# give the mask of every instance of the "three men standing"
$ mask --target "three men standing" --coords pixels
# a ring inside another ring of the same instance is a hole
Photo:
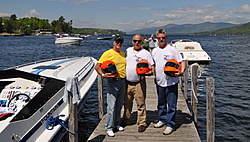
[[[113,43],[115,47],[103,53],[102,57],[101,57],[96,66],[96,71],[105,78],[108,79],[107,98],[107,125],[105,126],[108,136],[114,136],[113,128],[117,128],[118,130],[122,131],[124,126],[131,124],[131,115],[134,98],[137,104],[137,118],[138,132],[142,132],[145,131],[147,125],[146,122],[146,106],[145,102],[146,96],[146,84],[145,77],[138,75],[136,71],[136,67],[137,63],[141,60],[147,60],[152,67],[150,71],[145,75],[150,75],[155,74],[155,79],[158,97],[158,108],[157,106],[160,121],[153,126],[156,128],[160,128],[166,124],[167,128],[162,133],[167,135],[172,133],[175,126],[176,108],[177,104],[178,90],[178,83],[179,79],[178,77],[182,75],[185,70],[186,66],[185,62],[177,49],[167,44],[166,40],[167,38],[166,31],[163,29],[159,29],[156,34],[158,41],[159,47],[154,48],[152,55],[147,51],[141,47],[142,43],[142,37],[138,34],[134,36],[132,41],[133,47],[126,48],[127,56],[121,50],[124,41],[122,37],[118,36]],[[168,76],[164,73],[164,69],[166,62],[171,59],[174,59],[181,64],[181,71],[175,73],[175,77]],[[117,65],[118,71],[118,75],[116,78],[112,78],[110,74],[101,71],[101,64],[106,60],[112,60]],[[123,121],[120,127],[120,112],[123,103],[124,105],[124,110]],[[125,82],[125,75],[127,80],[125,84]],[[124,97],[124,103],[122,102]]]

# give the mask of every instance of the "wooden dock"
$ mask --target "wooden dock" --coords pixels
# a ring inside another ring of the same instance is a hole
[[[107,136],[105,129],[107,118],[106,114],[96,128],[90,137],[89,136],[88,142],[98,142],[102,141],[107,142],[132,142],[140,141],[147,142],[170,141],[176,141],[180,142],[181,141],[199,142],[201,141],[189,110],[180,87],[179,88],[178,100],[177,105],[176,126],[176,130],[172,134],[168,135],[163,135],[163,131],[165,130],[166,126],[159,128],[154,128],[153,125],[158,122],[159,118],[157,110],[157,99],[158,97],[156,91],[156,87],[154,83],[154,77],[146,77],[147,87],[146,107],[147,111],[147,123],[148,125],[145,131],[141,133],[138,132],[138,125],[136,124],[137,114],[136,110],[137,110],[136,102],[134,101],[133,105],[132,116],[132,125],[126,126],[124,131],[115,131],[115,137],[111,137]],[[123,108],[121,113],[123,116]]]

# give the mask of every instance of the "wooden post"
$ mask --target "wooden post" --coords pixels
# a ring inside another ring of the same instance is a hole
[[[192,83],[191,81],[192,85],[191,91],[192,97],[192,109],[194,122],[197,127],[197,85],[198,71],[197,72],[198,68],[198,65],[193,65],[191,71],[192,69]]]
[[[186,61],[186,69],[184,73],[184,97],[186,101],[187,104],[188,102],[188,67],[189,69],[188,65],[188,61],[186,59],[185,63]]]
[[[104,108],[103,93],[103,80],[102,76],[98,75],[98,95],[99,109],[99,121],[101,121],[104,115]]]
[[[215,111],[215,104],[214,106],[215,101],[214,88],[215,88],[214,83],[214,79],[212,78],[206,78],[206,104],[207,120],[207,142],[214,142],[215,128],[215,119],[214,115]]]
[[[77,109],[77,103],[73,104],[73,95],[72,93],[68,91],[68,103],[69,119],[69,130],[74,133],[78,132],[78,120],[77,116],[78,118]],[[74,135],[70,133],[69,134],[69,142],[78,142],[78,133],[75,135]]]

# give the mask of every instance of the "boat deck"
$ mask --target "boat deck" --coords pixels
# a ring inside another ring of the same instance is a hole
[[[115,137],[111,137],[107,136],[105,129],[104,130],[106,123],[107,119],[107,115],[105,115],[96,128],[90,137],[89,136],[88,142],[98,142],[102,141],[107,142],[118,142],[116,141],[122,142],[141,141],[145,142],[160,141],[181,141],[199,142],[201,141],[191,115],[183,95],[179,87],[179,90],[177,107],[176,124],[176,130],[172,134],[168,135],[163,135],[163,131],[165,130],[166,126],[159,128],[154,128],[153,125],[158,122],[159,119],[157,109],[157,98],[156,87],[154,83],[154,77],[146,77],[147,87],[147,96],[146,100],[147,116],[147,123],[148,125],[145,131],[141,133],[138,132],[138,125],[136,124],[137,114],[137,108],[135,100],[133,104],[132,117],[132,125],[126,126],[124,131],[115,132]],[[123,116],[123,108],[121,114]]]

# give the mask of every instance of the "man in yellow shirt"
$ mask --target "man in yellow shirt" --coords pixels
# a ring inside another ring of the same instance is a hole
[[[95,67],[96,70],[98,74],[107,79],[107,123],[105,127],[108,136],[113,137],[115,136],[113,132],[114,127],[115,128],[120,131],[121,131],[125,130],[120,125],[121,108],[122,108],[124,97],[126,89],[126,84],[125,80],[126,72],[126,56],[124,52],[121,49],[123,45],[124,39],[120,36],[116,36],[113,43],[113,48],[108,50],[103,53]],[[110,60],[114,62],[116,66],[118,71],[118,75],[114,78],[111,73],[104,73],[101,68],[101,66],[105,60],[106,61]]]

